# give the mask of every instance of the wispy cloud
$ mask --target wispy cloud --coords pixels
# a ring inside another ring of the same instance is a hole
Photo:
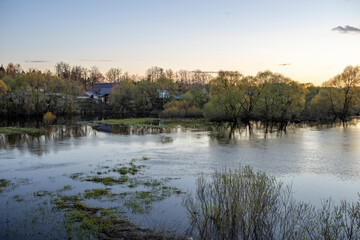
[[[337,31],[341,33],[360,33],[360,28],[353,27],[348,25],[344,26],[346,27],[340,26],[336,27],[331,30],[333,31]]]
[[[281,66],[290,66],[292,64],[290,63],[282,63],[277,65]]]
[[[45,60],[25,60],[25,62],[32,63],[46,63],[51,61]]]
[[[82,59],[79,61],[86,62],[112,62],[115,60],[107,59]]]

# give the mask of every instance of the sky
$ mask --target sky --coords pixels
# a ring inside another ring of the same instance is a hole
[[[269,70],[283,74],[299,82],[311,82],[318,85],[339,73],[348,65],[360,65],[360,0],[190,0],[85,0],[30,0],[0,0],[0,21],[2,28],[0,35],[0,64],[6,65],[10,62],[19,63],[25,71],[30,68],[54,71],[55,64],[61,61],[74,65],[79,65],[89,68],[97,65],[103,73],[114,67],[130,74],[144,75],[148,68],[156,66],[177,71],[181,69],[209,71],[238,71],[246,75],[254,75],[260,71]]]

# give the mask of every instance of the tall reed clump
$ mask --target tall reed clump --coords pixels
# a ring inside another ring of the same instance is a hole
[[[248,166],[232,171],[215,172],[209,182],[202,175],[198,180],[197,190],[195,196],[188,195],[184,202],[193,228],[196,230],[195,234],[201,239],[360,239],[360,202],[350,203],[343,201],[337,206],[332,200],[325,201],[319,210],[310,204],[294,201],[290,186],[284,186],[274,178],[260,172],[254,172],[252,168]]]

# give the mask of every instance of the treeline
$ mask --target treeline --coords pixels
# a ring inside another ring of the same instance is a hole
[[[43,73],[40,71],[30,69],[28,72],[21,71],[20,65],[14,65],[10,63],[6,69],[0,66],[0,116],[14,117],[35,116],[42,116],[44,113],[49,112],[62,115],[75,113],[76,109],[75,105],[76,97],[82,94],[82,87],[76,82],[70,79],[65,80],[49,72]]]
[[[184,84],[183,80],[175,83],[172,79],[162,76],[154,81],[145,80],[135,83],[129,80],[120,82],[113,91],[110,101],[114,111],[133,112],[150,112],[154,110],[161,110],[160,117],[204,117],[212,121],[232,123],[234,126],[240,123],[248,124],[252,121],[259,121],[280,124],[280,128],[284,128],[289,122],[312,121],[331,121],[340,120],[345,123],[349,117],[360,113],[360,66],[347,66],[344,71],[328,81],[317,87],[310,83],[302,84],[280,74],[268,71],[260,72],[254,76],[245,76],[237,72],[226,72],[220,71],[216,77],[211,79],[208,83],[199,81],[191,84]],[[156,90],[166,91],[170,96],[161,98],[160,105]]]
[[[358,115],[360,111],[360,66],[347,66],[343,72],[326,82],[320,87],[316,87],[311,84],[301,84],[279,74],[268,71],[260,72],[255,76],[244,76],[238,73],[232,73],[220,72],[217,78],[210,82],[210,90],[209,101],[204,107],[204,116],[215,121],[243,122],[247,123],[251,121],[275,122],[285,126],[290,122],[303,121],[320,121],[318,120],[334,121],[337,119],[346,122],[350,116],[357,114]]]
[[[245,76],[237,72],[220,71],[215,78],[208,72],[180,70],[176,72],[170,69],[165,69],[158,67],[153,67],[147,70],[144,76],[130,75],[118,68],[112,68],[103,75],[96,66],[89,70],[81,66],[72,66],[63,62],[55,64],[55,73],[48,72],[44,73],[34,69],[24,72],[19,65],[10,64],[5,68],[0,66],[0,114],[13,116],[26,115],[39,115],[49,111],[56,114],[71,114],[76,112],[76,97],[100,82],[117,82],[111,93],[109,109],[111,114],[119,114],[125,117],[147,116],[174,117],[204,117],[212,121],[248,124],[252,121],[260,121],[270,123],[278,123],[284,128],[289,122],[310,121],[334,121],[338,119],[345,122],[353,115],[358,115],[360,111],[360,66],[347,66],[344,71],[318,87],[310,83],[302,84],[280,74],[268,71],[260,72],[254,76]],[[105,107],[99,104],[99,110]]]

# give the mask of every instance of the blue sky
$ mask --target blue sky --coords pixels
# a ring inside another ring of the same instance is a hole
[[[159,66],[164,68],[211,71],[226,70],[237,70],[246,75],[253,75],[262,70],[269,70],[282,73],[300,82],[313,82],[318,85],[340,72],[348,65],[360,65],[360,0],[304,0],[300,1],[286,0],[240,0],[236,1],[224,0],[212,1],[188,0],[114,0],[98,1],[94,0],[82,1],[0,0],[0,21],[2,25],[2,32],[0,36],[0,63],[5,65],[10,62],[19,63],[26,70],[31,67],[43,70],[48,69],[53,71],[55,63],[62,61],[75,65],[81,65],[85,67],[98,66],[104,74],[110,67],[117,67],[132,74],[144,74],[145,70],[153,66]],[[341,25],[344,31],[331,30]],[[348,31],[347,25],[353,27]]]

